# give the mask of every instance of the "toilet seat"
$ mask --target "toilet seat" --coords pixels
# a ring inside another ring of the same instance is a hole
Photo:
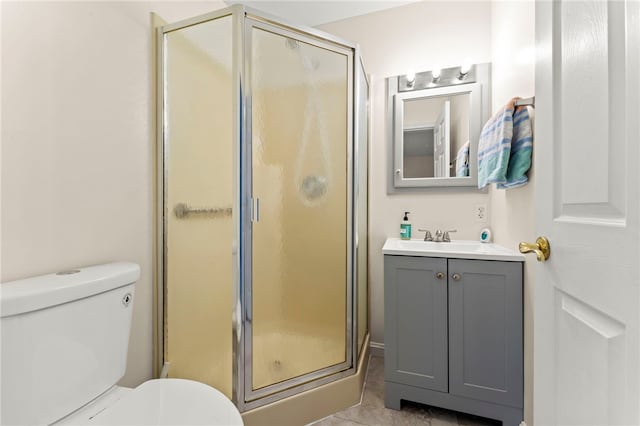
[[[177,379],[154,379],[146,382],[129,392],[100,412],[92,414],[92,418],[86,418],[86,424],[93,425],[125,426],[136,425],[143,426],[152,425],[156,426],[183,425],[209,425],[242,426],[243,422],[239,412],[230,400],[223,394],[217,390],[205,384],[191,380]]]

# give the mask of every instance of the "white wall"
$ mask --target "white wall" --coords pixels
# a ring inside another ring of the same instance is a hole
[[[367,73],[372,74],[372,122],[370,172],[370,313],[372,342],[380,343],[384,342],[383,279],[383,257],[381,249],[386,237],[398,237],[403,211],[411,211],[414,236],[419,237],[418,228],[425,227],[433,231],[437,229],[458,229],[455,239],[477,239],[481,229],[489,224],[474,221],[473,210],[476,204],[489,202],[489,196],[476,190],[461,191],[427,191],[417,194],[388,195],[386,183],[387,176],[386,97],[386,77],[403,74],[410,70],[419,71],[460,65],[465,59],[478,63],[491,61],[491,6],[489,2],[461,2],[425,1],[320,26],[321,29],[359,44]]]
[[[535,3],[531,0],[525,1],[493,2],[492,7],[492,26],[493,90],[492,99],[494,112],[514,96],[526,97],[535,95]],[[535,184],[533,165],[529,175],[530,183],[522,187],[509,190],[496,190],[494,185],[490,191],[491,205],[491,221],[495,242],[516,251],[520,241],[534,241],[536,237],[534,233],[534,200],[533,196]],[[533,273],[535,257],[528,256],[525,266],[524,286],[525,374],[525,419],[528,424],[532,424],[533,370]]]
[[[2,2],[2,143],[1,176],[2,205],[0,277],[3,282],[64,269],[119,260],[133,261],[141,265],[142,273],[137,289],[127,372],[122,384],[135,385],[152,376],[152,326],[153,180],[154,114],[152,78],[151,12],[156,12],[169,23],[224,7],[221,1],[199,2],[107,2]]]

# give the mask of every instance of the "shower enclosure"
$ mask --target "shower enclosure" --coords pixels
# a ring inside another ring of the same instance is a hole
[[[226,393],[243,412],[355,373],[367,332],[367,192],[368,84],[356,45],[316,30],[292,25],[237,5],[230,8],[161,27],[158,32],[158,120],[159,124],[158,201],[158,365],[167,376],[200,380]]]

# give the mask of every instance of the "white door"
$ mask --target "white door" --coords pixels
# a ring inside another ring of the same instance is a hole
[[[449,167],[450,157],[449,150],[450,152],[450,101],[447,100],[443,102],[442,108],[434,127],[434,177],[450,177]]]
[[[551,251],[550,259],[536,267],[534,313],[534,425],[575,425],[640,424],[640,296],[639,267],[640,79],[640,4],[637,0],[576,2],[572,0],[560,0],[556,2],[541,1],[536,4],[536,36],[537,40],[535,149],[536,181],[535,205],[537,234],[549,237]]]

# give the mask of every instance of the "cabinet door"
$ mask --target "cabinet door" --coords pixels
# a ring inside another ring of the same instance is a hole
[[[448,391],[447,328],[447,298],[446,259],[436,258],[397,256],[385,255],[385,380],[444,392]],[[438,273],[442,274],[442,278],[437,278]]]
[[[507,262],[448,259],[449,283],[449,307],[450,393],[457,395],[515,407],[523,408],[523,333],[522,264],[518,262]]]

